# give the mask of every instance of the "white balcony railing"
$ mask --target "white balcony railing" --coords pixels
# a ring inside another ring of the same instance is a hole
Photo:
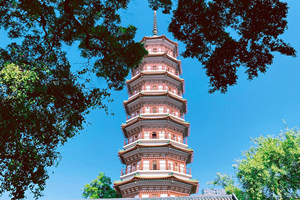
[[[134,94],[127,99],[129,100],[135,97],[140,93],[149,93],[147,94],[156,93],[168,93],[177,97],[181,99],[183,99],[183,97],[171,91],[167,90],[159,90],[161,89],[156,90],[152,89],[153,90],[149,90],[145,89],[147,90],[142,90]]]
[[[180,141],[175,139],[171,139],[171,137],[164,137],[166,138],[149,139],[142,138],[133,140],[124,139],[124,147],[123,147],[125,150],[134,147],[137,143],[151,145],[158,145],[165,144],[169,142],[172,144],[181,148],[186,148],[188,147],[188,143],[186,138],[185,138],[182,140],[181,138]]]
[[[149,113],[145,112],[141,113],[137,115],[131,116],[131,117],[129,116],[126,122],[127,123],[128,123],[133,120],[141,116],[142,117],[154,117],[152,118],[158,117],[156,118],[167,116],[169,115],[173,117],[182,121],[184,121],[186,120],[182,118],[173,114],[167,113],[151,113]]]

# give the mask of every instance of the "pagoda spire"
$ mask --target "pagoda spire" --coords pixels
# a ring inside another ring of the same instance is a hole
[[[153,32],[153,36],[157,36],[158,32],[157,27],[156,11],[155,9],[154,14],[153,28],[152,34]]]

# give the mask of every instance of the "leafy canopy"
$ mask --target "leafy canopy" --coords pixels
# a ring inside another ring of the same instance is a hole
[[[45,186],[45,182],[48,177],[47,168],[51,166],[56,165],[60,157],[57,148],[65,143],[70,138],[83,128],[84,115],[88,113],[88,109],[94,106],[103,107],[102,103],[99,99],[105,99],[109,95],[104,91],[97,90],[89,92],[85,92],[83,86],[74,82],[75,80],[68,68],[63,68],[50,71],[23,65],[22,67],[12,64],[6,64],[0,72],[0,82],[1,86],[0,95],[0,125],[1,129],[0,140],[0,193],[7,191],[11,194],[12,199],[21,199],[25,197],[25,190],[30,189],[36,197],[40,196]],[[61,75],[66,78],[61,83],[51,82],[52,78]]]
[[[25,191],[30,190],[36,198],[40,197],[45,187],[45,183],[48,177],[48,168],[57,165],[60,158],[60,154],[57,149],[80,131],[83,127],[86,114],[93,108],[101,108],[107,111],[106,103],[109,99],[110,94],[108,89],[120,90],[125,85],[124,81],[130,69],[137,65],[147,53],[142,44],[133,41],[137,29],[133,26],[124,27],[120,25],[120,17],[117,13],[119,9],[126,9],[129,0],[97,0],[89,1],[67,0],[63,1],[47,0],[32,0],[28,1],[10,0],[0,0],[0,28],[5,30],[11,41],[6,47],[0,45],[0,176],[0,197],[3,192],[8,192],[12,199],[25,199]],[[87,64],[82,67],[79,72],[72,71],[70,64],[63,46],[76,46],[81,52],[81,56],[86,59]],[[85,74],[89,73],[106,80],[108,88],[89,87]]]
[[[238,186],[236,186],[234,179],[229,175],[225,174],[217,173],[217,177],[214,180],[207,183],[208,185],[212,185],[213,187],[220,186],[225,189],[226,193],[229,194],[235,194],[235,195],[239,200],[243,200],[247,199],[247,197],[241,190]]]
[[[273,64],[274,52],[278,52],[285,55],[292,56],[296,56],[296,52],[290,45],[279,38],[287,28],[287,19],[288,8],[287,3],[279,0],[213,0],[209,1],[203,0],[178,0],[178,8],[174,11],[171,23],[168,30],[173,33],[174,37],[186,44],[186,49],[183,53],[183,57],[190,57],[198,59],[203,65],[207,75],[210,79],[211,92],[220,91],[224,94],[229,87],[237,83],[238,75],[238,68],[242,66],[246,68],[245,72],[250,80],[258,76],[259,72],[265,73],[269,65]]]
[[[217,174],[217,178],[209,184],[217,186],[221,186],[229,193],[235,193],[239,199],[244,200],[250,199],[253,200],[258,199],[262,200],[266,199],[271,200],[281,199],[286,200],[296,198],[300,191],[300,131],[296,130],[288,130],[280,135],[279,137],[274,138],[269,136],[267,137],[260,137],[253,140],[254,146],[244,153],[244,159],[237,161],[239,162],[235,165],[236,171],[236,176],[239,182],[240,186],[235,185],[233,180],[230,176],[226,175]]]
[[[106,176],[105,175],[103,172],[100,172],[96,179],[91,182],[90,184],[86,184],[84,188],[83,189],[83,197],[86,198],[94,199],[107,198],[121,198],[121,195],[119,194],[111,187],[112,183],[111,178]]]

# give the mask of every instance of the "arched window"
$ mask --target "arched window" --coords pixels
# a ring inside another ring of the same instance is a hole
[[[127,165],[127,173],[131,173],[131,165]]]
[[[173,134],[173,140],[176,141],[176,136],[177,135]]]
[[[153,107],[152,110],[153,113],[156,113],[157,112],[156,107]]]
[[[136,164],[133,164],[132,167],[132,172],[136,171]]]
[[[153,70],[157,70],[155,69],[158,67],[154,66],[152,68]]]
[[[155,48],[154,47],[153,52],[157,52],[157,49]]]
[[[154,161],[152,163],[152,168],[153,170],[157,170],[157,163],[158,162]]]
[[[137,170],[140,170],[140,165],[141,161],[138,161],[137,164]]]
[[[154,132],[152,134],[152,139],[156,139],[157,138],[157,134],[158,133]]]

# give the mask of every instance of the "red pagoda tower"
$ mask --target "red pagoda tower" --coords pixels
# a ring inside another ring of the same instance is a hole
[[[138,67],[132,70],[132,78],[126,82],[129,94],[129,99],[123,103],[127,116],[127,122],[121,126],[125,138],[123,150],[118,152],[120,160],[127,167],[121,170],[121,180],[114,183],[114,188],[126,198],[170,197],[175,196],[188,196],[196,192],[198,187],[198,181],[191,179],[191,170],[186,166],[192,162],[193,154],[193,150],[188,147],[187,140],[190,124],[184,120],[184,116],[187,111],[187,100],[182,97],[184,90],[184,81],[180,76],[182,72],[181,61],[177,60],[178,52],[178,44],[168,39],[165,35],[157,36],[156,11],[154,17],[153,37],[143,37],[142,42],[149,53]]]

